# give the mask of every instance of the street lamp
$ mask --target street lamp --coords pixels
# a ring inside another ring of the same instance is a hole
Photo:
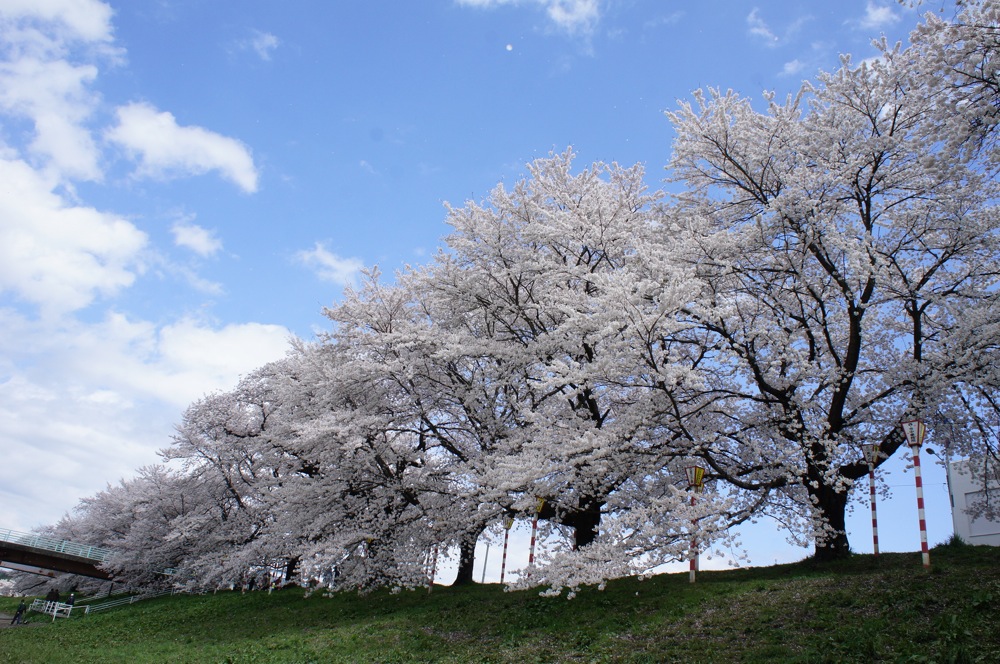
[[[878,532],[876,501],[876,493],[874,469],[879,457],[879,445],[873,443],[863,444],[863,453],[869,469],[870,499],[872,522],[873,548],[876,559],[879,555]]]
[[[926,434],[926,426],[922,420],[916,419],[900,423],[907,442],[911,449],[915,473],[915,481],[921,542],[922,559],[924,568],[930,568],[929,552],[927,539],[924,501],[919,451]]]
[[[704,488],[704,475],[705,469],[700,466],[689,466],[685,468],[687,477],[688,487],[692,492],[690,502],[692,508],[695,504],[696,500],[696,495],[702,492]],[[692,535],[691,546],[691,554],[689,574],[689,582],[694,583],[696,579],[696,573],[699,568],[698,551],[696,538]],[[693,531],[697,528],[698,519],[692,519]]]

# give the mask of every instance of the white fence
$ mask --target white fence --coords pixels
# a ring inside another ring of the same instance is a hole
[[[34,599],[28,610],[52,616],[54,621],[58,618],[69,618],[73,610],[82,611],[86,614],[94,613],[120,606],[129,605],[139,601],[172,594],[177,591],[166,591],[150,592],[96,604],[84,605],[73,605],[65,603],[40,599]]]
[[[8,529],[0,529],[0,542],[8,542],[38,549],[75,556],[99,562],[103,562],[110,557],[111,551],[103,548],[60,540],[35,534],[19,532]]]
[[[139,601],[165,595],[173,594],[177,591],[171,591],[167,591],[151,592],[118,599],[87,606],[85,612],[86,614],[98,612],[120,606],[132,604]]]
[[[73,605],[55,601],[49,601],[42,599],[34,599],[28,610],[41,613],[53,616],[53,622],[60,617],[69,618],[74,607]]]

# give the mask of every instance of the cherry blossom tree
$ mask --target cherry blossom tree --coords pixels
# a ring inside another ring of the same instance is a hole
[[[700,288],[689,269],[662,240],[664,232],[658,194],[645,189],[643,168],[596,163],[577,173],[572,172],[573,152],[569,151],[530,163],[529,177],[508,188],[498,185],[484,202],[449,208],[448,222],[454,229],[434,264],[420,272],[420,289],[438,335],[452,344],[451,362],[473,363],[481,372],[477,415],[459,418],[493,422],[491,440],[474,471],[481,502],[532,518],[541,502],[541,519],[572,529],[568,548],[552,561],[551,574],[532,572],[529,582],[573,586],[587,579],[639,570],[676,557],[692,538],[684,534],[694,519],[688,508],[683,469],[691,443],[675,429],[676,413],[690,407],[680,397],[698,362],[690,347],[671,343],[669,337],[692,326],[674,315]],[[707,541],[722,523],[706,518],[700,522]],[[706,516],[713,501],[703,501]]]
[[[1000,53],[1000,8],[993,1],[959,0],[957,14],[949,20],[929,12],[911,35],[912,48],[906,51],[909,65],[923,81],[923,91],[934,105],[938,118],[930,130],[945,138],[956,154],[995,179],[1000,165],[997,127],[1000,116],[1000,81],[997,74],[997,64]],[[996,374],[990,362],[981,365],[966,365],[955,375],[951,407],[937,415],[932,425],[941,431],[940,437],[946,441],[953,454],[968,456],[977,470],[984,492],[989,492],[990,480],[1000,467],[1000,411],[998,407]],[[985,356],[995,351],[994,301],[987,300],[962,309],[949,341],[953,348],[973,345]],[[985,501],[981,510],[996,514],[995,501]]]
[[[144,588],[169,585],[171,581],[169,572],[182,562],[188,553],[186,542],[174,536],[174,522],[195,506],[184,498],[197,484],[190,477],[160,465],[152,465],[139,468],[135,475],[80,501],[72,515],[66,515],[50,532],[51,536],[110,549],[113,555],[101,565],[111,574],[116,584],[128,588]]]
[[[436,475],[419,503],[431,507],[426,517],[438,534],[438,546],[457,544],[459,556],[456,584],[472,582],[475,544],[489,522],[498,518],[502,507],[483,499],[477,491],[484,458],[495,452],[511,425],[505,422],[511,415],[508,394],[511,384],[506,375],[497,380],[497,361],[488,355],[470,353],[468,344],[460,340],[464,330],[450,327],[451,314],[421,291],[422,270],[417,269],[398,275],[394,286],[383,285],[377,272],[371,273],[362,290],[346,295],[344,302],[326,312],[337,328],[325,340],[341,347],[365,349],[354,354],[350,365],[364,376],[361,380],[382,384],[393,393],[392,403],[427,462],[433,465]]]
[[[906,52],[917,74],[926,78],[924,85],[938,109],[940,126],[938,130],[966,157],[976,156],[985,151],[992,168],[999,166],[996,128],[1000,118],[1000,79],[997,74],[997,64],[1000,53],[1000,7],[988,0],[960,0],[956,3],[960,11],[951,21],[929,11],[910,36],[913,47]]]
[[[322,344],[300,344],[294,358],[294,370],[286,374],[281,395],[281,431],[272,433],[269,443],[280,457],[307,461],[287,469],[280,481],[274,483],[266,498],[270,518],[262,537],[275,550],[285,548],[302,561],[302,576],[332,581],[335,569],[337,582],[344,587],[409,586],[426,582],[422,561],[433,547],[452,539],[449,514],[448,474],[438,456],[431,454],[418,416],[384,364],[393,358],[382,354],[385,348],[353,333],[352,325],[344,324]],[[390,308],[370,318],[356,321],[356,328],[371,325],[388,333],[399,314]],[[368,313],[377,312],[381,303],[372,302]],[[359,299],[348,294],[346,308]]]
[[[355,495],[382,506],[374,512],[326,513],[345,540],[335,554],[318,548],[307,555],[346,571],[352,558],[372,564],[372,548],[404,549],[432,534],[421,546],[456,544],[461,551],[458,579],[471,578],[475,542],[489,522],[508,514],[533,517],[542,498],[541,518],[572,528],[572,551],[595,544],[603,521],[614,542],[563,559],[561,570],[610,569],[608,555],[615,549],[622,570],[644,555],[675,556],[691,541],[682,465],[677,463],[689,442],[672,431],[659,414],[679,407],[669,399],[692,365],[674,366],[662,344],[671,312],[689,297],[688,271],[674,269],[663,251],[652,252],[658,232],[657,195],[646,193],[641,169],[597,164],[574,176],[571,151],[529,165],[531,179],[494,190],[486,203],[450,208],[449,220],[455,230],[433,264],[397,275],[395,286],[382,285],[377,273],[326,313],[336,326],[308,355],[309,378],[302,374],[294,419],[296,445],[311,445],[309,453],[331,475],[300,481],[320,492],[342,483],[338,504],[347,506]],[[391,529],[420,523],[420,531],[404,528],[406,543]],[[706,541],[713,520],[701,519]],[[370,492],[376,485],[384,498],[373,499]],[[308,526],[281,526],[290,533]],[[311,514],[300,505],[295,515]]]
[[[279,361],[264,366],[245,377],[232,390],[209,395],[193,403],[185,412],[171,446],[161,451],[162,457],[180,466],[196,488],[186,499],[193,506],[175,524],[174,536],[188,543],[187,554],[179,574],[201,588],[243,583],[251,571],[293,562],[287,551],[268,551],[261,541],[261,534],[270,519],[267,497],[275,484],[304,463],[299,459],[289,459],[277,453],[271,442],[278,420],[276,413],[281,403],[278,388],[290,365],[290,361]]]
[[[492,482],[519,496],[512,508],[531,514],[539,498],[545,499],[544,515],[574,529],[575,546],[581,547],[595,540],[608,494],[629,475],[628,465],[605,461],[608,451],[633,439],[641,423],[623,415],[627,389],[609,383],[608,371],[615,362],[614,350],[619,338],[619,323],[600,297],[602,274],[612,273],[626,262],[633,241],[650,234],[649,209],[655,198],[645,192],[641,170],[598,164],[577,175],[571,174],[571,152],[530,164],[530,179],[519,182],[509,191],[498,185],[485,204],[471,203],[449,210],[449,223],[455,229],[431,273],[438,295],[464,305],[465,330],[489,355],[506,363],[508,378],[520,383],[509,390],[522,425],[508,435],[509,449],[489,459]]]
[[[997,242],[996,185],[986,171],[961,156],[961,145],[935,130],[942,125],[926,79],[917,75],[906,52],[896,49],[881,59],[855,66],[845,57],[842,67],[781,103],[769,97],[764,113],[733,92],[708,91],[668,115],[677,133],[671,167],[674,178],[687,186],[674,212],[706,290],[683,314],[704,333],[706,396],[715,405],[698,414],[702,456],[716,476],[739,490],[770,496],[780,492],[786,513],[814,537],[818,559],[848,555],[844,513],[851,484],[867,471],[860,452],[862,442],[879,442],[882,462],[904,443],[897,423],[915,415],[926,417],[955,405],[958,378],[971,379],[994,360],[993,338],[973,342],[966,327],[973,319],[980,333],[991,335],[996,326]]]
[[[976,458],[996,459],[1000,434],[1000,310],[996,131],[1000,92],[996,71],[1000,11],[993,2],[967,2],[952,22],[928,15],[907,49],[881,42],[882,57],[856,65],[849,59],[784,101],[768,95],[760,109],[735,92],[703,91],[668,115],[676,133],[669,173],[678,190],[671,200],[646,188],[644,169],[597,162],[574,173],[572,150],[529,163],[527,178],[446,211],[451,232],[435,259],[384,282],[377,270],[325,313],[334,325],[314,343],[298,343],[288,357],[245,376],[234,389],[192,403],[164,457],[174,466],[142,468],[137,477],[87,499],[56,528],[75,539],[117,549],[110,568],[138,584],[159,580],[169,567],[193,587],[239,583],[255,572],[284,565],[287,576],[344,589],[422,585],[440,552],[459,550],[459,582],[471,580],[477,539],[506,516],[540,517],[550,532],[568,532],[567,542],[541,556],[519,585],[547,584],[555,591],[645,570],[686,556],[692,539],[707,547],[739,522],[767,515],[786,523],[792,536],[812,539],[821,560],[848,554],[844,514],[851,488],[867,471],[860,446],[876,441],[882,464],[905,446],[898,423],[919,415],[931,425],[932,441]],[[695,462],[708,468],[709,490],[691,502],[683,469]]]

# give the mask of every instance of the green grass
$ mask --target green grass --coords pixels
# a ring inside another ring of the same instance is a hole
[[[740,662],[1000,662],[1000,630],[997,619],[1000,602],[1000,548],[945,545],[932,551],[932,571],[922,570],[919,554],[883,554],[878,561],[867,555],[825,565],[808,562],[764,568],[700,573],[698,584],[690,585],[685,574],[610,582],[605,590],[583,589],[575,599],[538,597],[537,592],[507,593],[493,585],[406,592],[304,597],[301,590],[164,597],[97,614],[39,626],[0,630],[0,661],[13,663],[268,662]],[[0,612],[12,613],[17,599],[0,598]]]

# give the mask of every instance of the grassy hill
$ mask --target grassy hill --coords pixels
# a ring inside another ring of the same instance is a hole
[[[408,592],[304,597],[301,590],[166,597],[52,624],[0,630],[0,661],[13,663],[266,662],[674,662],[1000,662],[1000,548],[949,545],[932,550],[932,571],[922,570],[919,553],[855,557],[835,564],[819,565],[809,561],[766,568],[701,573],[693,586],[684,574],[610,582],[604,591],[586,588],[574,599],[538,597],[537,592],[507,593],[495,585]],[[0,597],[0,611],[12,613],[17,601]]]

